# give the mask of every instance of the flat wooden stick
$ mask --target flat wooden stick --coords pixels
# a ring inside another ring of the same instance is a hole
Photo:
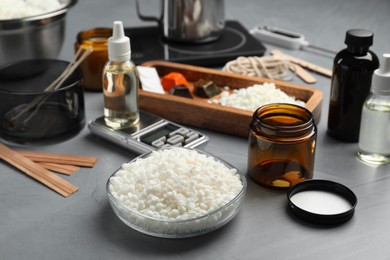
[[[53,166],[60,168],[66,169],[70,171],[76,171],[80,169],[80,167],[73,165],[60,164],[52,163],[45,163],[44,164],[43,162],[39,164],[43,164]]]
[[[304,68],[308,69],[323,75],[331,78],[332,76],[332,71],[323,67],[317,65],[306,61],[301,59],[299,59],[290,55],[285,54],[278,50],[272,50],[271,53],[273,55],[276,57],[284,58],[285,59],[289,60],[289,61],[299,65]]]
[[[67,197],[78,190],[76,186],[70,183],[51,172],[15,151],[9,148],[2,144],[0,144],[0,158],[17,168],[24,172],[24,173],[40,182],[63,196]]]
[[[293,67],[292,71],[299,77],[307,83],[312,84],[316,83],[317,80],[309,73],[299,65],[297,64],[292,64]]]
[[[76,171],[80,169],[81,168],[76,166],[70,165],[60,164],[52,163],[38,162],[39,165],[48,170],[67,175],[71,175]]]
[[[92,167],[96,164],[97,158],[82,156],[70,155],[58,154],[43,152],[31,151],[21,150],[16,151],[33,161],[38,162],[52,163],[61,164],[73,165],[77,166]]]

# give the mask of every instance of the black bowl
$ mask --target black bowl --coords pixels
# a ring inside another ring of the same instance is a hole
[[[7,141],[22,144],[42,144],[58,142],[71,137],[78,133],[85,125],[85,116],[84,101],[81,72],[77,69],[65,80],[58,89],[49,91],[44,91],[54,80],[60,76],[70,62],[65,61],[48,59],[41,59],[39,60],[27,60],[20,62],[14,63],[0,69],[0,94],[1,98],[0,107],[0,137]]]

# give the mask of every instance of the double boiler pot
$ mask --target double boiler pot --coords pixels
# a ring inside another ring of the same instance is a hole
[[[209,42],[218,39],[221,35],[225,27],[225,19],[224,0],[161,0],[161,10],[160,17],[148,16],[142,14],[140,8],[139,0],[136,0],[137,13],[140,19],[147,21],[156,21],[159,25],[164,38],[169,41],[195,43],[200,43]]]

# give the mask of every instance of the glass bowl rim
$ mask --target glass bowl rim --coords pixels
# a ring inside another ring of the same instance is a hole
[[[213,158],[217,161],[223,164],[230,169],[234,169],[236,170],[242,184],[242,187],[238,194],[227,203],[224,205],[212,211],[200,216],[186,219],[174,220],[161,219],[149,216],[141,213],[125,205],[113,196],[109,188],[110,181],[111,177],[114,177],[122,167],[118,168],[108,179],[106,185],[106,189],[109,198],[132,214],[145,219],[157,222],[171,224],[183,224],[201,220],[206,219],[211,216],[233,205],[237,201],[243,197],[246,191],[247,186],[247,182],[245,176],[240,173],[236,168],[229,163],[220,158],[210,154],[204,151],[192,148],[180,147],[167,147],[160,150],[171,149],[183,149],[196,151],[199,153],[204,154]],[[132,163],[141,158],[146,158],[156,151],[152,151],[143,154],[135,158],[127,163]]]
[[[65,85],[66,79],[65,81],[60,87],[54,90],[47,91],[43,90],[34,92],[18,92],[11,90],[6,90],[1,88],[1,85],[0,88],[0,93],[17,96],[33,96],[46,95],[50,95],[59,92],[66,91],[66,90],[71,88],[78,84],[82,79],[82,78],[81,74],[78,78],[71,83]],[[70,64],[70,62],[65,60],[45,58],[41,58],[43,59],[34,59],[30,60],[18,61],[17,63],[28,61],[33,61],[35,60],[40,61],[44,61],[58,63],[66,64],[66,65]],[[72,73],[70,76],[72,76],[79,72],[80,74],[80,67],[77,67]],[[0,68],[0,69],[4,69],[5,67]]]
[[[8,19],[0,19],[0,29],[3,29],[1,25],[14,25],[9,28],[14,29],[15,29],[14,26],[17,25],[21,27],[23,23],[27,23],[49,18],[58,16],[67,12],[69,8],[70,8],[75,5],[78,1],[79,0],[68,0],[66,4],[62,7],[58,9],[45,13],[28,16],[20,18]],[[59,1],[62,2],[64,1]],[[17,29],[20,27],[16,28]]]

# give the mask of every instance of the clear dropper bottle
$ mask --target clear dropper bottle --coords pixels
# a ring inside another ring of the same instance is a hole
[[[110,127],[117,129],[131,126],[137,124],[139,121],[138,98],[139,79],[135,65],[131,60],[131,54],[130,39],[125,36],[122,21],[115,21],[113,24],[113,35],[108,40],[108,56],[109,60],[105,66],[103,73],[104,112],[105,123]]]
[[[371,92],[364,103],[362,111],[361,127],[359,139],[359,144],[357,154],[358,158],[365,162],[372,164],[381,164],[390,163],[390,54],[384,54],[380,68],[374,71],[372,81]]]

